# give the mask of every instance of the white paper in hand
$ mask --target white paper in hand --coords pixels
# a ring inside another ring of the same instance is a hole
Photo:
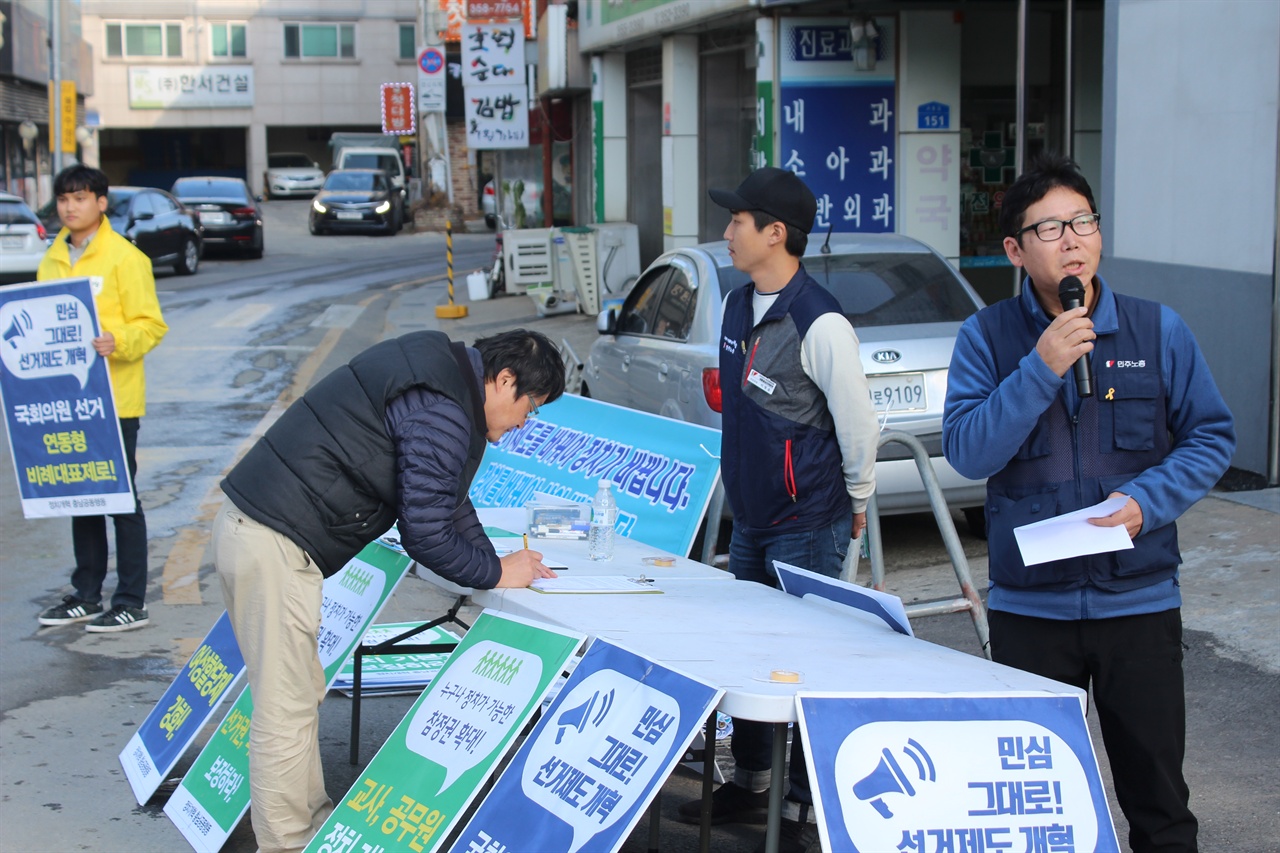
[[[1090,554],[1110,552],[1134,548],[1125,526],[1101,527],[1090,524],[1087,519],[1109,516],[1122,508],[1128,500],[1124,495],[1105,500],[1093,506],[1016,528],[1014,532],[1024,563],[1029,566],[1047,562]]]

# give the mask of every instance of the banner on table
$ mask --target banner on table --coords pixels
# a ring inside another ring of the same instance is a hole
[[[228,615],[225,610],[190,659],[119,755],[119,759],[139,805],[145,804],[155,792],[182,755],[244,672],[244,662],[233,633]]]
[[[480,850],[535,850],[551,853],[618,851],[725,691],[670,669],[601,639],[595,641],[452,846],[452,853]]]
[[[250,805],[248,739],[253,707],[251,691],[245,688],[163,809],[198,853],[216,853]],[[409,558],[375,542],[367,546],[340,571],[324,581],[322,612],[318,646],[327,686],[331,684],[372,620],[403,577],[411,563]]]
[[[475,507],[521,507],[539,491],[589,504],[603,478],[611,481],[620,512],[615,532],[651,546],[687,557],[719,476],[720,431],[567,394],[539,411],[522,429],[509,431],[498,444],[488,446],[469,493]]]
[[[391,651],[383,654],[363,655],[361,665],[361,694],[365,696],[419,691],[429,683],[443,666],[450,652],[401,654]],[[385,642],[422,625],[421,621],[378,624],[371,626],[361,640],[362,645],[369,647]],[[402,641],[408,645],[457,643],[460,637],[439,625],[419,632]],[[354,685],[354,653],[344,663],[331,685],[331,689],[349,694]]]
[[[796,697],[823,849],[849,851],[1019,850],[1119,852],[1119,847],[1079,696],[1017,693],[976,695],[800,693]]]
[[[482,613],[442,668],[306,848],[307,852],[368,849],[386,853],[427,853],[442,843],[585,638],[580,634],[486,610]]]
[[[132,513],[136,505],[114,401],[106,358],[99,356],[91,344],[99,329],[93,297],[94,290],[101,287],[101,279],[77,278],[0,288],[0,393],[23,512],[26,518]]]

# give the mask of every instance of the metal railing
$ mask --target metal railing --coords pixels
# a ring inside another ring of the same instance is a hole
[[[984,655],[990,660],[989,634],[985,608],[973,583],[969,565],[936,474],[924,446],[915,436],[896,430],[889,430],[881,432],[878,447],[894,442],[904,445],[911,452],[923,482],[929,502],[940,531],[960,589],[960,597],[931,600],[904,605],[909,617],[938,615],[968,611],[971,617]],[[877,500],[873,493],[867,509],[868,540],[871,565],[872,588],[885,592],[885,574],[883,546]]]
[[[893,442],[906,446],[911,453],[919,471],[932,510],[940,531],[960,589],[959,597],[923,601],[904,605],[908,617],[921,617],[969,611],[984,655],[990,660],[989,634],[985,608],[973,583],[967,560],[943,493],[927,451],[917,437],[901,431],[888,430],[881,433],[877,447]],[[877,499],[874,492],[867,507],[867,534],[871,566],[872,588],[886,592],[883,545]],[[707,524],[700,561],[709,565],[716,565],[719,525],[725,499],[722,483],[718,481],[706,514]],[[850,558],[840,579],[850,583],[855,583],[857,543],[852,543]]]

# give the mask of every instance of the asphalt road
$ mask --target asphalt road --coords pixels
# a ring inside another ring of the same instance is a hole
[[[447,298],[445,241],[442,234],[313,237],[305,232],[306,201],[267,202],[267,251],[257,262],[210,255],[194,278],[161,273],[156,283],[171,333],[148,359],[148,410],[139,438],[139,484],[150,527],[150,627],[121,635],[87,635],[77,627],[39,628],[34,615],[65,592],[72,562],[67,520],[22,520],[9,458],[0,461],[0,566],[5,582],[0,600],[0,744],[5,772],[0,797],[0,850],[183,850],[186,845],[162,812],[164,791],[143,807],[135,804],[115,757],[223,609],[205,547],[222,474],[284,407],[315,380],[377,340],[415,328],[441,328],[464,340],[514,326],[539,328],[584,356],[596,334],[592,319],[574,315],[540,318],[525,297],[509,296],[475,304],[461,321],[436,320],[434,308]],[[1276,513],[1215,497],[1202,501],[1184,522],[1189,748],[1187,767],[1205,851],[1280,851],[1280,795],[1273,779],[1278,760],[1273,714],[1280,701],[1280,612],[1275,576]],[[905,515],[883,522],[890,589],[909,600],[953,594],[956,587],[931,518]],[[330,795],[339,798],[406,711],[411,698],[379,698],[363,707],[361,766],[347,764],[350,701],[334,695],[322,707],[322,746]],[[697,794],[695,777],[678,770],[663,791],[662,850],[694,850],[696,831],[670,820],[680,802]],[[448,601],[433,586],[410,576],[396,592],[381,619],[406,620],[442,612]],[[466,304],[465,273],[488,266],[494,238],[486,232],[454,235],[455,300]],[[917,635],[977,655],[978,643],[966,616],[917,619]],[[760,833],[753,827],[718,827],[712,848],[729,853],[753,850]],[[979,580],[985,572],[985,544],[965,532],[957,516],[966,553]],[[223,849],[243,853],[257,847],[246,819]],[[648,850],[646,817],[623,850]]]

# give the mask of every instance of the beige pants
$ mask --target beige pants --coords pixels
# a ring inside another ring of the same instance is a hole
[[[246,516],[227,498],[213,523],[213,556],[233,630],[245,661],[254,705],[249,743],[251,810],[253,828],[261,853],[301,851],[320,828],[333,808],[325,790],[318,738],[319,706],[325,691],[325,677],[318,657],[317,633],[321,617],[323,575],[304,551],[288,538]]]

